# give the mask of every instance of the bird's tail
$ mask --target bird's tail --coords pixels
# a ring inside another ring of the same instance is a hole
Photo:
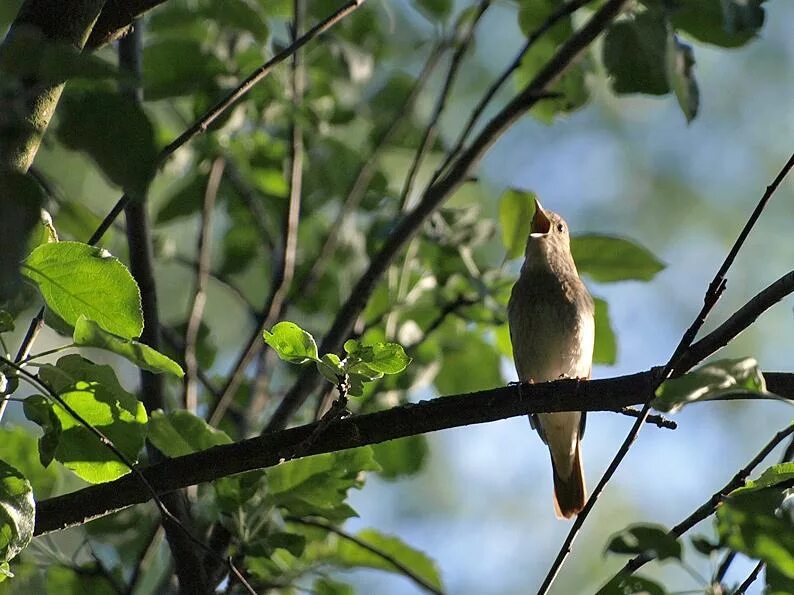
[[[586,501],[586,490],[581,455],[581,443],[577,440],[571,474],[568,478],[562,478],[558,473],[552,456],[552,463],[554,490],[554,507],[557,518],[569,519],[580,512],[584,508]]]

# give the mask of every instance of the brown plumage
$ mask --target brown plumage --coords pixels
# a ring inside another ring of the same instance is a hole
[[[513,288],[508,306],[508,319],[516,369],[521,381],[540,382],[556,380],[560,378],[590,378],[594,337],[594,304],[589,292],[579,277],[570,250],[570,239],[565,221],[555,213],[543,210],[538,201],[526,247],[525,258],[520,275]],[[580,443],[584,426],[585,413],[575,412],[530,415],[530,421],[550,450],[554,484],[554,507],[558,518],[570,518],[581,511],[586,501],[586,493]]]

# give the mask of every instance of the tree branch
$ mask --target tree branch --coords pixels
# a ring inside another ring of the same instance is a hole
[[[212,164],[205,190],[197,248],[197,256],[195,273],[196,283],[185,332],[184,347],[185,376],[184,381],[184,396],[183,400],[185,408],[195,414],[198,403],[197,383],[199,368],[197,354],[198,337],[207,296],[206,289],[210,274],[213,214],[217,195],[225,167],[225,160],[217,157]]]
[[[63,91],[66,82],[44,84],[34,77],[20,81],[20,88],[13,98],[3,98],[0,102],[0,168],[25,173],[32,163]],[[14,43],[16,39],[25,36],[40,35],[48,42],[59,42],[60,51],[81,50],[106,0],[74,0],[70,2],[59,0],[26,0],[21,7],[1,47],[5,49]]]
[[[334,352],[338,350],[373,292],[378,281],[396,256],[416,233],[426,218],[450,197],[466,180],[470,171],[505,131],[547,94],[548,89],[583,53],[592,42],[624,7],[629,0],[607,0],[583,27],[573,34],[525,88],[494,117],[472,143],[451,166],[448,172],[427,188],[416,208],[400,220],[353,289],[348,299],[342,306],[320,346],[320,353]],[[264,431],[268,432],[284,427],[292,414],[303,404],[318,382],[318,373],[307,367],[282,401]]]
[[[623,377],[585,381],[566,379],[548,383],[514,385],[466,394],[448,396],[365,415],[352,416],[338,421],[313,440],[304,455],[327,453],[450,428],[490,422],[539,412],[576,411],[618,411],[625,407],[643,402],[645,396],[658,380],[660,367]],[[315,432],[317,422],[163,461],[139,470],[159,494],[249,470],[270,467],[292,458],[297,449]],[[85,488],[79,491],[37,502],[35,534],[39,535],[82,523],[149,499],[150,494],[135,476],[126,476],[118,480]],[[769,390],[794,399],[794,374],[766,373],[765,377]]]

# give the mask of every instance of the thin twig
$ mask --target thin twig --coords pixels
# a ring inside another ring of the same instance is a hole
[[[443,595],[443,592],[410,569],[391,555],[379,548],[351,534],[336,526],[321,520],[302,517],[290,516],[286,516],[285,521],[323,529],[357,545],[385,561],[424,590],[437,595]]]
[[[760,573],[764,568],[766,564],[764,561],[759,561],[752,571],[736,590],[733,595],[743,595],[752,584],[757,578]]]
[[[676,422],[667,419],[661,415],[652,414],[647,416],[645,422],[654,425],[660,428],[674,430],[678,427]],[[622,415],[637,418],[641,415],[641,411],[631,408],[624,408],[619,411]]]
[[[349,0],[343,6],[310,29],[307,33],[285,48],[256,70],[233,90],[200,117],[177,138],[161,150],[157,160],[157,168],[161,167],[173,153],[193,138],[206,131],[213,122],[251,90],[255,85],[268,76],[275,66],[287,59],[307,43],[329,29],[361,6],[365,0]],[[131,197],[125,193],[116,203],[109,214],[105,217],[89,241],[92,245],[98,242],[113,222],[124,209]]]
[[[42,306],[38,312],[31,321],[14,360],[15,364],[25,360],[29,357],[33,344],[42,328],[44,323],[44,318],[45,310]],[[11,399],[0,399],[0,419],[1,421],[8,404]]]
[[[694,343],[680,359],[677,368],[681,370],[689,370],[708,356],[715,353],[752,324],[762,313],[794,291],[794,271],[790,271],[758,293],[717,328],[706,337]]]
[[[714,513],[716,509],[725,497],[733,491],[743,486],[756,467],[788,436],[794,434],[794,423],[775,434],[763,448],[721,488],[712,494],[710,498],[684,519],[669,530],[668,535],[677,538]],[[628,561],[617,575],[628,576],[653,559],[652,556],[641,554]]]
[[[448,153],[444,161],[438,168],[432,178],[434,182],[438,179],[454,159],[460,155],[466,141],[480,118],[498,91],[520,66],[526,54],[542,36],[562,19],[569,16],[593,0],[572,0],[562,4],[554,11],[547,18],[540,26],[528,35],[524,44],[511,63],[491,86],[473,109],[465,126],[454,146]]]
[[[737,555],[736,551],[731,550],[727,552],[721,563],[719,565],[717,571],[714,576],[712,583],[722,584],[724,578],[729,568]]]
[[[209,417],[209,425],[216,425],[221,421],[244,379],[248,367],[262,348],[262,332],[273,325],[282,311],[294,277],[297,248],[297,238],[301,207],[303,174],[304,146],[302,127],[297,119],[305,86],[303,68],[297,49],[292,55],[291,70],[291,88],[294,111],[294,116],[290,128],[290,161],[289,200],[283,220],[282,245],[280,247],[280,257],[275,266],[271,281],[271,290],[253,332],[235,364]],[[299,34],[302,20],[302,7],[299,0],[294,0],[293,39]],[[259,401],[264,391],[264,386],[260,385],[252,396],[252,402]]]
[[[588,22],[568,39],[528,85],[491,120],[471,144],[450,167],[448,172],[427,188],[417,206],[399,221],[354,287],[345,303],[340,308],[331,327],[321,342],[320,353],[337,352],[374,290],[379,280],[394,259],[416,233],[428,216],[433,212],[466,181],[471,169],[483,156],[493,143],[523,115],[545,96],[548,87],[557,81],[563,74],[584,52],[594,40],[624,8],[629,0],[607,0]],[[263,432],[269,432],[285,426],[290,416],[303,404],[318,382],[317,372],[307,367],[282,400]]]
[[[706,292],[703,305],[697,316],[684,334],[665,367],[656,385],[646,393],[646,401],[640,416],[632,427],[621,446],[589,498],[584,508],[575,520],[566,538],[540,587],[539,594],[546,593],[554,581],[562,565],[571,551],[572,544],[603,490],[625,457],[638,435],[650,411],[652,399],[659,385],[675,374],[683,374],[687,370],[680,367],[679,362],[690,347],[709,314],[713,309],[726,287],[726,275],[735,258],[766,205],[790,170],[794,167],[794,155],[793,153],[774,180],[767,188],[711,282]]]
[[[225,167],[225,160],[217,157],[213,162],[209,175],[204,197],[197,249],[197,259],[195,289],[185,332],[184,351],[185,372],[184,383],[184,408],[196,414],[198,402],[197,377],[199,367],[197,357],[197,346],[200,327],[207,296],[206,291],[209,276],[211,255],[213,214],[217,195]]]

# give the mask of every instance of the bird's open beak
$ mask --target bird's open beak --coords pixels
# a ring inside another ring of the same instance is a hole
[[[551,222],[542,207],[539,201],[535,198],[535,212],[532,219],[530,231],[532,236],[541,236],[547,234],[550,230]]]

